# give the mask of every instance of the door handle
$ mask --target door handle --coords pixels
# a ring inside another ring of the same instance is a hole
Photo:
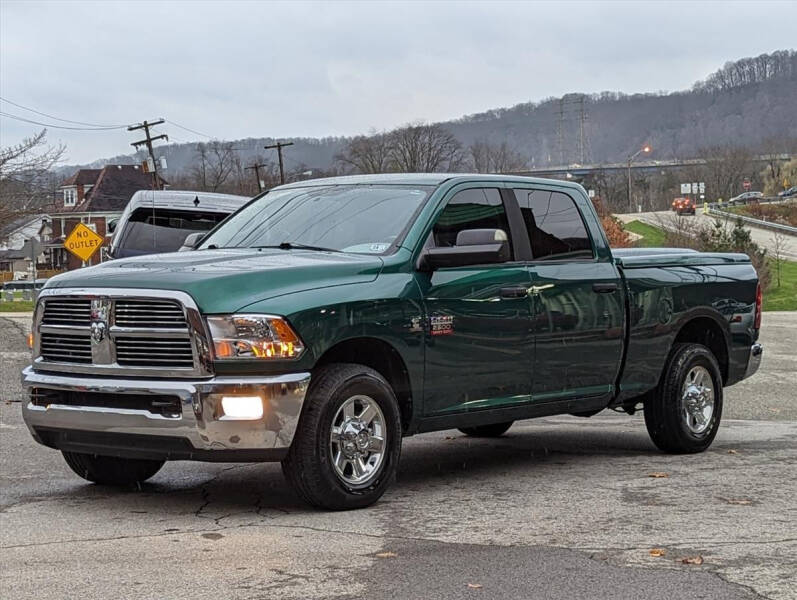
[[[505,287],[500,289],[500,296],[503,298],[520,298],[528,296],[528,288],[524,287]]]
[[[618,288],[618,283],[609,282],[607,283],[594,283],[592,287],[594,292],[599,293],[611,293],[615,292]]]

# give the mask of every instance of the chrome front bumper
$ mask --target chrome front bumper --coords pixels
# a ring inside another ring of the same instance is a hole
[[[22,382],[25,387],[64,392],[165,396],[179,398],[181,412],[173,414],[156,414],[147,409],[118,408],[52,403],[42,407],[29,399],[23,405],[24,419],[36,441],[60,449],[121,456],[222,461],[279,460],[291,445],[310,380],[310,373],[298,373],[267,377],[221,377],[199,380],[145,380],[56,375],[37,372],[29,367],[22,371]],[[222,419],[221,398],[223,394],[259,394],[264,400],[264,415],[258,420]]]
[[[763,345],[757,342],[751,346],[750,355],[744,377],[745,378],[749,377],[756,373],[761,364],[763,353]]]

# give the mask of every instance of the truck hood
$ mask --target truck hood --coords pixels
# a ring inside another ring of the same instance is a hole
[[[176,290],[185,292],[192,296],[203,313],[219,313],[234,312],[250,304],[277,296],[313,289],[357,283],[366,283],[375,280],[384,264],[379,256],[301,250],[259,249],[221,249],[150,255],[110,261],[96,266],[72,271],[49,279],[45,288],[126,288]]]

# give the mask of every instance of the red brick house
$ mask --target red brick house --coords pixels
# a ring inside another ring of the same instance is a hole
[[[139,165],[108,165],[101,169],[81,169],[63,183],[60,187],[62,194],[57,197],[49,226],[42,228],[42,235],[47,249],[48,261],[54,269],[72,269],[102,262],[102,248],[85,265],[76,257],[66,251],[63,244],[65,239],[76,225],[82,222],[107,239],[103,247],[108,245],[110,235],[107,230],[107,223],[119,217],[135,192],[153,187],[153,174],[145,173]],[[166,184],[165,180],[161,179],[162,184]]]

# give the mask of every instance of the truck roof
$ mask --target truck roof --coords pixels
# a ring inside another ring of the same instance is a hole
[[[190,210],[204,210],[214,212],[232,212],[249,201],[250,197],[226,194],[197,191],[177,190],[140,190],[135,193],[131,199],[124,213],[128,214],[142,206],[151,207],[153,203],[159,208],[164,208]],[[195,204],[196,199],[200,202]]]
[[[532,183],[548,184],[553,183],[562,187],[581,188],[580,184],[559,180],[547,179],[508,174],[458,173],[386,173],[378,174],[352,175],[306,180],[283,185],[273,189],[283,189],[335,185],[367,185],[372,184],[415,185],[427,185],[436,186],[448,181],[458,180],[467,181],[477,179],[481,181],[514,182],[522,181]]]

